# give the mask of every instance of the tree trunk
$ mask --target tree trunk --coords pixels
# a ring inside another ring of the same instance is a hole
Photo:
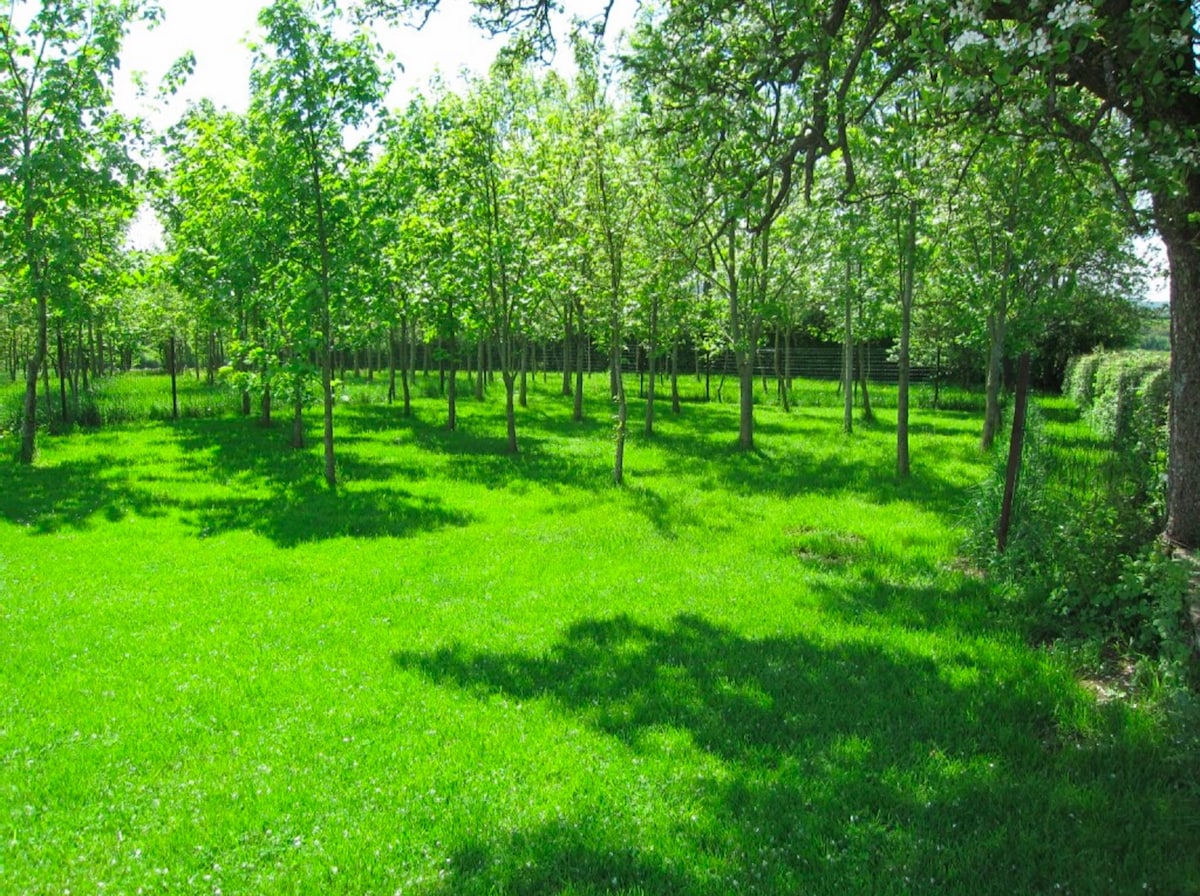
[[[292,447],[298,449],[304,448],[305,443],[303,416],[303,393],[304,389],[302,380],[298,377],[294,386],[293,403]]]
[[[480,339],[477,346],[476,351],[477,374],[474,385],[474,398],[478,401],[483,401],[485,393],[485,381],[487,365],[487,339]]]
[[[397,396],[397,360],[398,352],[397,339],[393,330],[389,329],[388,336],[388,379],[387,402],[390,405],[394,403]]]
[[[65,343],[62,332],[62,324],[60,319],[56,326],[56,342],[58,361],[58,369],[61,422],[65,425],[68,421],[67,379],[68,375]]]
[[[681,402],[678,384],[679,348],[677,340],[672,344],[671,353],[670,371],[671,391],[672,413],[678,416],[681,412]]]
[[[985,417],[980,446],[984,452],[991,449],[1001,424],[1000,395],[1003,376],[1003,365],[1005,334],[1004,312],[995,312],[988,315],[989,353],[986,380]]]
[[[647,438],[653,437],[653,433],[657,372],[657,325],[658,303],[656,299],[651,299],[651,308],[648,356],[648,367],[649,385],[646,397],[644,432]]]
[[[179,420],[179,413],[177,379],[177,338],[173,331],[169,338],[168,347],[168,356],[167,361],[170,373],[172,405],[172,420]]]
[[[851,271],[853,263],[848,259],[846,263],[846,278],[843,308],[843,345],[842,383],[843,399],[843,430],[847,435],[853,432],[854,345],[853,337]]]
[[[781,408],[785,413],[790,411],[790,404],[786,379],[782,365],[781,354],[781,333],[776,329],[775,340],[774,363],[774,371],[776,376],[778,395]]]
[[[562,394],[565,398],[571,396],[572,392],[571,380],[572,370],[571,360],[573,347],[575,342],[571,314],[568,309],[564,324],[565,328],[562,353],[562,369],[563,373]]]
[[[400,352],[399,359],[401,384],[403,403],[403,415],[406,419],[412,414],[411,401],[410,374],[415,377],[416,361],[415,334],[410,333],[407,314],[402,317],[401,324]]]
[[[456,354],[451,356],[447,373],[446,392],[448,408],[447,427],[448,431],[455,431],[457,426],[457,359]]]
[[[530,358],[530,346],[527,338],[523,338],[521,346],[520,359],[519,363],[520,367],[518,393],[518,399],[519,405],[523,408],[528,408],[528,381]]]
[[[514,455],[518,453],[517,433],[515,419],[515,397],[516,377],[506,366],[502,371],[502,379],[506,394],[506,416],[507,438],[507,450],[510,455]]]
[[[47,323],[48,311],[46,298],[44,294],[38,296],[37,305],[37,335],[33,355],[28,362],[21,432],[21,441],[19,459],[22,464],[31,464],[35,458],[37,422],[37,393],[39,376],[47,354]]]
[[[901,272],[900,292],[901,306],[901,326],[898,357],[897,418],[897,476],[906,479],[911,474],[909,444],[909,400],[910,382],[911,328],[914,293],[914,272],[916,252],[916,219],[917,207],[915,202],[909,202],[904,241],[900,252]]]
[[[614,337],[610,361],[613,390],[613,398],[617,406],[614,436],[615,443],[613,477],[614,484],[623,486],[624,455],[627,431],[628,408],[621,370],[621,347],[618,339]]]
[[[1177,200],[1158,198],[1155,203],[1156,218],[1167,252],[1170,274],[1171,340],[1171,395],[1169,411],[1169,443],[1167,497],[1168,516],[1165,537],[1172,543],[1191,550],[1200,549],[1200,401],[1197,396],[1200,391],[1200,172],[1188,177],[1188,197]]]
[[[870,401],[869,386],[869,361],[868,344],[865,340],[859,342],[857,347],[858,353],[858,380],[862,392],[863,410],[863,420],[868,423],[875,421]]]
[[[1006,469],[1005,484],[999,521],[997,531],[997,549],[1001,554],[1006,550],[1020,469],[1026,418],[1026,413],[1030,373],[1030,352],[1025,350],[1020,357],[1010,441],[1010,448]]]
[[[575,340],[575,383],[573,403],[573,421],[577,423],[583,422],[584,416],[584,385],[585,369],[588,360],[585,352],[586,348],[584,334],[578,333]]]
[[[754,378],[754,365],[755,351],[751,348],[737,351],[737,364],[739,376],[739,449],[750,450],[754,448],[754,416],[753,412],[755,383]]]

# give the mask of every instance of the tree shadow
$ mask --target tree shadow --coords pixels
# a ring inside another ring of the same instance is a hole
[[[692,615],[679,615],[663,628],[622,616],[576,622],[544,656],[450,646],[430,652],[396,652],[396,665],[486,701],[498,694],[544,705],[613,738],[648,761],[697,764],[676,744],[668,761],[662,753],[664,731],[685,738],[693,753],[719,763],[719,774],[676,779],[696,814],[651,841],[709,869],[695,875],[648,852],[646,843],[605,832],[621,818],[534,826],[499,839],[478,833],[459,844],[453,878],[428,893],[767,892],[1049,892],[1059,883],[1077,892],[1110,892],[1114,881],[1143,874],[1153,887],[1163,855],[1189,846],[1177,822],[1200,807],[1185,764],[1165,768],[1153,744],[1127,732],[1119,712],[1102,717],[1097,733],[1075,724],[1087,699],[1030,657],[987,668],[964,647],[934,658],[880,642],[829,642],[801,635],[750,638]],[[1137,837],[1113,843],[1114,818],[1137,818]],[[1063,880],[1068,869],[1079,875],[1078,854],[1089,854],[1088,879]]]
[[[230,486],[225,496],[176,500],[186,519],[204,537],[235,530],[255,532],[286,548],[306,542],[342,537],[401,538],[433,531],[441,527],[469,525],[471,514],[449,506],[437,497],[418,494],[394,484],[398,481],[412,481],[421,475],[418,469],[373,458],[363,459],[350,449],[337,453],[339,488],[330,490],[321,476],[315,448],[295,451],[280,444],[280,432],[241,420],[203,419],[177,422],[171,429],[186,455],[185,465],[194,475]]]
[[[166,512],[160,501],[136,485],[132,478],[129,461],[108,455],[99,455],[86,461],[71,461],[50,466],[0,465],[0,517],[35,534],[49,535],[68,529],[88,529],[100,518],[115,523],[132,514],[145,517],[159,517]]]

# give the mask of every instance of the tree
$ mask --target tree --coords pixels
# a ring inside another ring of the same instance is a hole
[[[298,206],[288,221],[291,269],[285,272],[296,294],[293,298],[316,318],[316,347],[321,376],[323,402],[325,478],[330,487],[336,484],[333,420],[333,363],[336,305],[345,298],[335,281],[339,231],[348,222],[340,182],[348,161],[347,130],[364,126],[381,101],[388,81],[380,65],[379,48],[364,30],[343,38],[337,32],[338,9],[333,0],[277,0],[260,13],[260,23],[266,31],[265,44],[257,47],[251,75],[254,112],[262,127],[273,130],[275,154],[270,160],[274,196],[285,206],[293,197]]]
[[[125,141],[125,123],[111,111],[112,77],[118,65],[121,42],[133,21],[157,19],[158,7],[147,0],[45,0],[27,17],[22,3],[10,0],[8,13],[0,19],[0,227],[10,275],[34,307],[35,338],[27,364],[19,458],[30,464],[35,454],[38,379],[48,355],[48,329],[52,302],[61,301],[80,265],[86,234],[79,225],[93,210],[102,208],[126,190],[135,173]]]
[[[166,136],[167,171],[156,194],[155,203],[170,246],[172,272],[176,285],[199,305],[200,315],[212,329],[233,328],[234,368],[245,414],[249,415],[252,392],[257,391],[268,408],[270,375],[264,363],[267,356],[258,337],[262,327],[259,290],[261,213],[254,187],[254,150],[246,117],[213,107],[208,101],[190,108]]]

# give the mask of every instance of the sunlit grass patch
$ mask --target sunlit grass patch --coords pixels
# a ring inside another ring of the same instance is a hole
[[[307,449],[289,449],[285,424],[268,429],[234,414],[161,419],[44,439],[34,467],[0,466],[0,783],[8,832],[0,849],[0,891],[130,892],[511,894],[944,893],[1194,891],[1200,871],[1187,862],[1198,808],[1194,747],[1149,709],[1097,702],[1054,657],[1027,646],[1001,613],[991,585],[955,565],[969,487],[987,474],[972,419],[961,412],[914,414],[914,478],[894,477],[894,411],[848,438],[840,433],[840,407],[758,408],[759,450],[736,452],[736,406],[687,403],[677,418],[664,403],[654,438],[631,432],[625,489],[610,485],[611,415],[599,376],[590,381],[585,424],[571,422],[569,402],[539,380],[518,420],[521,454],[505,456],[500,389],[462,402],[459,431],[446,432],[441,399],[419,397],[410,421],[363,382],[337,412],[339,488],[323,485],[315,410]]]

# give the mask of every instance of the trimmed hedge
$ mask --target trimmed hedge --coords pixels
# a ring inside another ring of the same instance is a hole
[[[1168,354],[1155,352],[1131,351],[1087,355],[1074,358],[1068,364],[1063,390],[1072,399],[1099,433],[1112,440],[1114,447],[1125,448],[1140,446],[1151,451],[1166,450],[1165,430],[1170,389]]]

